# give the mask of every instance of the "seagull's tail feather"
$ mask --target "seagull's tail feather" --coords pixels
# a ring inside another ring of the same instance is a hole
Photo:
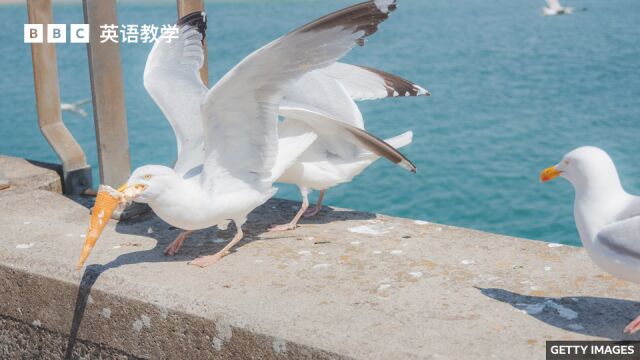
[[[399,135],[385,140],[386,143],[397,149],[401,148],[408,145],[412,143],[413,136],[413,132],[412,131],[408,131],[404,133]]]
[[[385,143],[396,151],[401,148],[408,145],[412,142],[413,136],[413,131],[408,131],[401,134],[383,141]],[[360,154],[360,158],[372,162],[380,158],[380,155],[376,153],[368,151],[366,151]],[[399,163],[400,166],[412,172],[416,173],[416,167],[407,159],[407,163]]]
[[[363,154],[368,154],[368,157],[363,157],[362,160],[369,160],[372,156],[374,160],[381,156],[410,172],[416,172],[416,168],[413,163],[395,148],[386,142],[369,133],[364,130],[334,119],[322,112],[310,109],[297,107],[290,104],[285,105],[281,104],[279,111],[280,115],[290,117],[305,123],[316,131],[321,132],[327,136],[339,137],[345,141],[357,146],[361,150]]]

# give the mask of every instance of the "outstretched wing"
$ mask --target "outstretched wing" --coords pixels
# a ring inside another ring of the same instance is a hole
[[[199,70],[203,66],[204,56],[202,44],[206,28],[206,14],[198,12],[194,12],[185,16],[178,21],[179,30],[178,38],[161,37],[155,43],[147,59],[144,74],[144,86],[168,120],[172,127],[176,136],[178,155],[174,169],[179,173],[184,174],[192,168],[202,164],[204,159],[204,143],[202,122],[200,116],[200,104],[207,90],[200,77]]]
[[[72,104],[76,106],[81,106],[90,103],[92,100],[89,98],[85,98],[87,99],[83,99],[75,102]]]
[[[561,7],[559,0],[546,0],[547,6],[549,9],[554,10],[560,10],[562,9],[562,5]]]
[[[635,216],[624,220],[616,222],[605,227],[596,235],[597,241],[611,250],[617,253],[640,259],[640,216]]]
[[[284,89],[306,73],[330,65],[346,54],[357,44],[363,45],[366,37],[376,32],[378,26],[396,6],[396,0],[372,0],[343,9],[312,22],[272,42],[248,56],[225,75],[206,95],[201,108],[204,123],[206,156],[205,167],[205,187],[230,179],[240,180],[249,186],[263,191],[270,186],[269,177],[277,156],[277,118],[278,108]]]
[[[325,141],[330,139],[341,146],[332,145],[327,148],[331,151],[338,149],[343,153],[338,155],[342,157],[358,157],[362,150],[372,153],[385,158],[394,163],[412,172],[416,172],[416,168],[410,160],[388,143],[365,131],[340,121],[331,118],[325,114],[315,110],[291,106],[280,106],[280,114],[285,117],[290,121],[299,121],[307,125],[317,133],[319,138]]]
[[[339,81],[347,91],[353,100],[359,101],[364,100],[374,100],[388,97],[411,96],[429,96],[430,94],[426,89],[407,80],[398,76],[373,68],[369,67],[340,63],[336,63],[328,67],[320,70],[318,70]]]
[[[300,105],[308,105],[314,108],[323,110],[327,115],[363,130],[364,124],[362,115],[354,101],[382,99],[387,97],[412,96],[430,96],[429,92],[420,86],[398,76],[372,68],[342,63],[335,63],[327,67],[306,74],[284,93],[284,99]]]
[[[299,106],[320,109],[325,113],[333,118],[337,119],[353,126],[363,129],[364,123],[362,115],[358,107],[344,87],[340,82],[326,73],[324,69],[320,69],[306,74],[285,91],[283,101],[285,102],[298,104]]]

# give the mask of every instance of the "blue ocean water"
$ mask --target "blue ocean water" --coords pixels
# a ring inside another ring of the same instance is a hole
[[[575,147],[588,144],[602,147],[614,157],[626,189],[640,195],[640,26],[640,2],[636,0],[565,0],[567,6],[588,7],[588,11],[562,17],[542,17],[542,1],[526,0],[401,0],[397,11],[363,47],[354,50],[344,61],[376,67],[405,77],[430,89],[431,98],[395,99],[360,103],[368,130],[384,138],[412,129],[415,133],[414,143],[403,151],[419,167],[416,175],[380,160],[353,182],[328,191],[327,204],[468,227],[515,236],[579,245],[572,214],[573,189],[564,180],[542,185],[537,179],[540,170],[559,161],[564,154]],[[207,4],[210,17],[208,36],[210,77],[212,83],[251,51],[301,24],[354,2],[341,0],[311,0],[307,1],[218,1]],[[0,153],[52,162],[57,159],[37,129],[30,46],[23,43],[23,24],[27,22],[25,6],[0,6]],[[134,167],[150,163],[170,165],[175,157],[175,141],[169,125],[142,86],[142,74],[150,44],[122,44],[122,52],[132,163]],[[57,47],[62,101],[71,102],[90,97],[86,47],[80,44],[64,44]],[[176,20],[175,1],[160,1],[152,3],[121,2],[118,6],[120,24],[167,24]],[[66,123],[86,151],[91,164],[97,169],[93,119],[64,114]],[[83,23],[81,4],[55,4],[54,19],[57,23]],[[277,196],[298,199],[297,189],[284,185]]]

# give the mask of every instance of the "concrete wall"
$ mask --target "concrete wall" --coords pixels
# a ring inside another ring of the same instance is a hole
[[[443,358],[544,358],[545,340],[584,339],[640,339],[622,335],[622,327],[640,312],[639,288],[605,274],[592,264],[583,249],[507,237],[431,223],[326,207],[319,216],[292,232],[266,233],[269,224],[286,222],[295,211],[297,203],[273,199],[252,214],[245,228],[246,238],[234,252],[207,270],[186,265],[189,259],[221,249],[234,231],[210,229],[194,233],[176,257],[165,257],[162,250],[179,232],[149,213],[128,221],[110,223],[83,271],[77,272],[74,266],[82,246],[89,215],[86,206],[48,190],[0,191],[0,358],[60,358],[72,343],[75,358],[143,358],[158,359],[211,358],[357,358],[362,359]]]
[[[0,194],[12,191],[20,191],[40,189],[58,193],[62,193],[62,187],[60,177],[55,171],[42,167],[43,164],[19,158],[0,155],[0,168],[10,183],[10,188],[2,191]]]

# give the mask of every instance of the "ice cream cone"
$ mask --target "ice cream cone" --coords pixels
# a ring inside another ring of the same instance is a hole
[[[96,197],[96,201],[93,209],[89,227],[87,232],[84,246],[79,260],[77,266],[77,270],[81,269],[111,216],[113,212],[118,206],[120,202],[120,197],[118,192],[109,187],[101,186],[99,191]]]

